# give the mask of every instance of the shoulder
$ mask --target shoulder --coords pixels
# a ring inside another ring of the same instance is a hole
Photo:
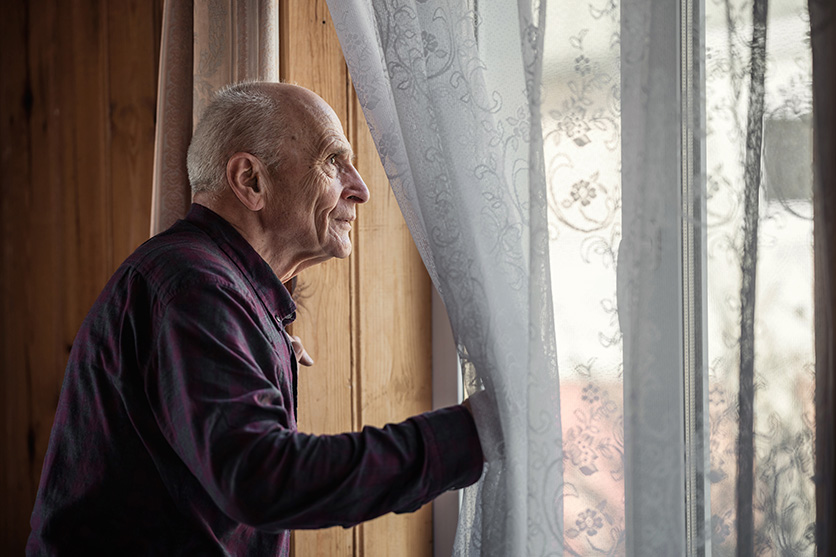
[[[243,286],[244,278],[241,272],[215,241],[200,228],[186,221],[180,221],[166,231],[153,237],[140,246],[122,265],[124,273],[141,277],[149,289],[163,299],[169,298],[189,288],[197,288],[208,285],[215,285],[233,289]]]

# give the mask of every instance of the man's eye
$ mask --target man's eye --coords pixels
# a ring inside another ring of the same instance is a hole
[[[330,164],[336,165],[337,163],[337,156],[336,154],[332,154],[331,156],[330,154],[329,160]]]

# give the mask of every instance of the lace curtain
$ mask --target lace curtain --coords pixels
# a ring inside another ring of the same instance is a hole
[[[481,5],[478,14],[462,3],[395,3],[333,2],[329,6],[356,89],[390,182],[427,268],[447,308],[464,369],[464,386],[469,395],[485,386],[487,394],[474,409],[488,463],[481,482],[466,491],[456,542],[458,554],[477,555],[489,548],[494,555],[550,554],[560,550],[562,535],[562,468],[559,388],[554,338],[548,239],[548,221],[539,108],[543,5],[498,2]],[[503,59],[501,64],[485,65],[485,50]]]
[[[487,390],[475,414],[489,459],[482,481],[465,493],[455,548],[456,555],[813,555],[815,514],[813,475],[814,406],[810,45],[806,4],[800,0],[611,0],[508,2],[418,0],[334,1],[328,2],[354,84],[391,184],[426,265],[446,305],[463,365],[466,391]]]
[[[185,164],[186,155],[193,128],[215,91],[226,85],[249,79],[253,80],[278,81],[278,0],[167,0],[164,5],[158,90],[151,228],[151,235],[161,232],[185,215],[191,202],[191,195]]]

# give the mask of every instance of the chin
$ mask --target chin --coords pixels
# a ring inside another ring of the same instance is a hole
[[[347,247],[336,250],[333,256],[336,258],[342,259],[346,258],[351,254],[352,250],[352,248],[350,244]]]
[[[347,258],[352,253],[352,244],[350,238],[342,238],[338,240],[330,242],[328,247],[327,252],[331,257],[341,259]]]
[[[346,245],[331,246],[323,251],[327,259],[334,258],[341,259],[345,259],[350,255],[352,251],[352,247],[350,243]]]

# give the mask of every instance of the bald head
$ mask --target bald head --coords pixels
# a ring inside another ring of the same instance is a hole
[[[356,216],[356,206],[369,200],[369,191],[353,163],[353,152],[336,113],[322,98],[307,89],[286,84],[252,82],[232,86],[221,91],[206,110],[195,132],[188,154],[188,169],[195,202],[212,210],[234,227],[284,282],[303,269],[334,257],[343,258],[351,253],[351,228]]]
[[[319,112],[329,107],[315,93],[295,85],[268,82],[249,82],[229,86],[219,91],[205,111],[193,135],[187,155],[187,167],[192,193],[216,193],[222,190],[226,182],[226,165],[232,155],[238,152],[247,152],[257,157],[273,172],[280,164],[283,144],[303,129],[312,112]]]

